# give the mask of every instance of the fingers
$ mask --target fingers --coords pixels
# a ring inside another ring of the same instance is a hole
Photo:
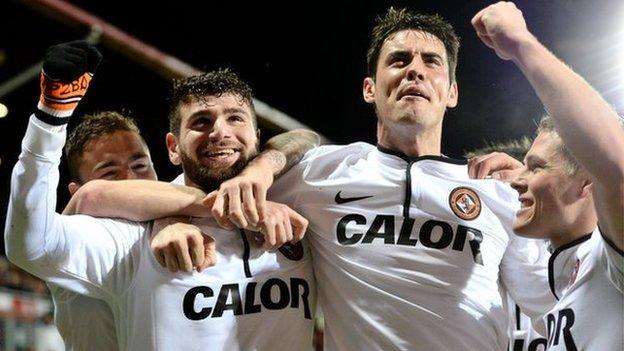
[[[192,272],[194,267],[201,267],[215,261],[216,255],[213,244],[210,252],[212,256],[206,264],[205,259],[205,252],[203,235],[198,227],[185,223],[177,222],[164,226],[168,219],[164,219],[155,222],[153,230],[158,233],[152,238],[151,245],[155,258],[161,266],[166,268],[173,273],[182,270],[186,272]]]
[[[190,235],[188,238],[189,252],[191,260],[192,267],[201,267],[204,261],[204,242],[202,234],[197,233],[196,235]]]
[[[219,191],[213,191],[207,195],[202,201],[202,204],[204,207],[211,208],[215,205],[218,199],[217,195]],[[222,206],[222,204],[224,200],[222,197],[220,200]]]
[[[481,162],[479,163],[476,172],[476,178],[478,179],[482,179],[486,178],[486,176],[490,175],[491,168],[492,164],[488,162],[489,158],[488,158]]]
[[[264,239],[263,248],[266,250],[271,250],[276,246],[277,242],[277,231],[275,219],[271,216],[267,216],[262,224],[262,234],[264,234]]]
[[[182,270],[186,272],[191,272],[193,267],[189,252],[189,248],[186,240],[181,241],[177,241],[173,244],[175,255],[177,261],[178,267]]]
[[[229,217],[229,220],[239,228],[247,228],[247,220],[246,220],[242,210],[241,196],[241,192],[239,187],[233,187],[228,189],[228,194],[229,204],[228,202],[229,209],[228,213]]]
[[[157,250],[153,250],[154,254],[155,257],[160,266],[164,268],[167,268],[166,259],[162,249],[155,249]]]
[[[292,226],[293,230],[293,238],[291,242],[295,243],[301,240],[304,236],[308,226],[308,220],[290,208],[289,211],[290,222]]]
[[[227,230],[233,230],[236,226],[227,218],[227,214],[228,206],[229,202],[227,198],[227,194],[223,193],[219,190],[217,194],[215,199],[214,204],[211,210],[213,217],[219,226]]]
[[[242,184],[241,187],[241,195],[243,208],[245,217],[250,228],[254,228],[257,226],[259,219],[259,215],[257,210],[257,206],[256,202],[254,198],[254,190],[252,184]]]
[[[471,179],[483,179],[489,176],[496,179],[508,180],[516,174],[522,169],[523,165],[521,162],[506,154],[501,152],[494,152],[489,154],[476,157],[469,160],[468,165],[468,172]]]
[[[167,268],[171,273],[175,273],[179,271],[179,269],[176,257],[175,251],[171,246],[167,245],[162,250],[163,253],[165,258],[165,268]]]
[[[264,187],[257,185],[259,186],[254,186],[254,191],[255,195],[257,212],[259,217],[259,220],[262,220],[266,212],[267,203],[266,199],[267,195],[267,189]]]
[[[289,207],[281,204],[267,202],[267,206],[266,217],[261,222],[261,231],[264,236],[264,242],[262,246],[265,250],[273,250],[280,247],[287,242],[295,243],[301,240],[305,234],[308,225],[308,221]]]
[[[203,249],[203,261],[198,267],[198,272],[202,272],[205,268],[213,266],[217,263],[216,246],[214,237],[202,233]]]

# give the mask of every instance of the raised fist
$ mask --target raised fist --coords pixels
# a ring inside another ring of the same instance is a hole
[[[96,48],[85,41],[79,40],[52,46],[46,52],[43,64],[40,81],[41,94],[35,115],[44,122],[55,125],[66,124],[79,102],[86,93],[94,73],[102,59],[102,55]]]
[[[536,39],[532,35],[528,30],[522,12],[511,2],[502,2],[502,1],[487,7],[476,14],[471,21],[479,38],[489,47],[495,50],[498,56],[505,60],[509,60],[514,58],[520,45],[524,42]]]

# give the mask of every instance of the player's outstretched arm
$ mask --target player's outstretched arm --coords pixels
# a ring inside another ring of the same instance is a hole
[[[596,91],[587,82],[558,59],[529,32],[521,12],[512,2],[500,2],[483,9],[472,19],[472,23],[482,41],[489,47],[495,50],[499,57],[513,61],[525,75],[553,119],[557,129],[565,144],[578,161],[590,172],[594,180],[593,194],[600,225],[604,235],[608,236],[620,249],[624,248],[624,168],[624,131],[619,125],[617,115]]]
[[[6,226],[5,237],[7,256],[15,263],[23,267],[28,265],[48,252],[49,245],[54,245],[55,240],[59,239],[60,226],[58,217],[55,213],[56,199],[56,188],[58,184],[58,167],[66,135],[66,126],[77,105],[88,89],[92,77],[102,58],[100,53],[94,47],[83,41],[76,41],[53,46],[48,49],[44,59],[40,80],[41,93],[37,107],[29,122],[25,136],[22,142],[22,151],[12,173],[11,190]]]
[[[121,218],[134,221],[146,221],[169,216],[183,215],[197,217],[205,217],[210,214],[209,210],[203,206],[202,201],[206,195],[202,190],[192,187],[150,180],[121,180],[117,181],[99,180],[94,180],[86,183],[77,190],[64,210],[63,214],[85,214],[97,217]]]
[[[307,130],[297,129],[276,136],[268,140],[260,154],[250,162],[240,175],[222,183],[218,190],[208,195],[206,202],[212,204],[211,207],[213,216],[222,227],[229,229],[236,227],[254,230],[262,219],[266,209],[266,196],[268,188],[272,185],[274,179],[289,170],[292,166],[300,161],[306,152],[320,144],[320,138],[316,133]]]

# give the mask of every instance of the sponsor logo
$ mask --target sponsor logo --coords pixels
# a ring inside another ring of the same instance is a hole
[[[474,220],[480,215],[481,209],[481,202],[476,192],[469,188],[465,187],[458,187],[453,189],[449,197],[449,204],[451,209],[456,216],[464,220]]]
[[[303,246],[301,242],[297,242],[296,244],[287,243],[283,245],[279,248],[279,251],[287,258],[294,261],[298,261],[302,259],[304,250],[303,251]]]
[[[296,278],[290,278],[290,280],[284,280],[277,278],[272,278],[262,282],[250,282],[246,284],[235,283],[222,285],[215,300],[215,291],[209,286],[196,286],[188,290],[184,296],[182,306],[184,315],[191,320],[202,320],[208,318],[220,318],[226,313],[230,313],[235,316],[259,313],[263,310],[281,310],[289,308],[297,309],[301,308],[305,319],[311,319],[311,312],[309,299],[310,287],[306,279]]]
[[[352,202],[369,198],[373,197],[373,195],[368,196],[352,197],[341,197],[341,191],[340,191],[336,194],[335,198],[335,202],[338,204],[342,204]]]
[[[553,348],[561,344],[565,345],[565,349],[569,351],[574,350],[574,351],[578,350],[570,329],[574,325],[575,319],[575,314],[573,310],[569,308],[564,308],[566,309],[559,310],[557,314],[553,313],[549,313],[547,317],[548,341],[548,345],[547,349]]]
[[[349,214],[340,219],[336,228],[337,241],[342,245],[371,244],[376,240],[388,245],[416,246],[419,242],[424,247],[436,249],[445,249],[449,247],[455,251],[463,252],[467,245],[475,263],[483,266],[483,261],[480,249],[480,245],[483,240],[483,236],[480,230],[459,224],[455,229],[450,223],[436,220],[429,220],[423,223],[419,228],[415,226],[415,220],[411,218],[404,218],[400,228],[396,228],[396,217],[391,215],[377,215],[370,224],[365,216],[358,214]],[[355,229],[355,225],[365,227],[361,229]]]

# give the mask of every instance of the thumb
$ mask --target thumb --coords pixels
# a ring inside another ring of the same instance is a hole
[[[202,200],[202,205],[207,208],[212,208],[216,200],[217,196],[217,191],[215,190],[210,193],[203,199]]]
[[[199,273],[205,269],[205,268],[210,267],[215,265],[217,260],[216,255],[216,245],[215,240],[212,236],[202,233],[203,238],[204,242],[204,260],[198,268]]]

